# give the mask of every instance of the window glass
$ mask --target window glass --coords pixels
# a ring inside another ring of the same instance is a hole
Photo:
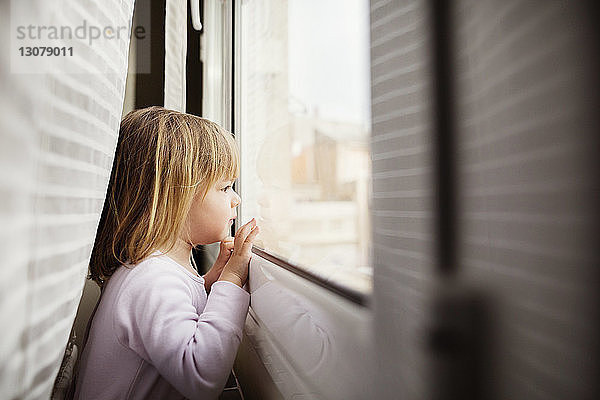
[[[273,0],[268,1],[242,1],[238,23],[240,42],[236,59],[239,81],[236,96],[236,130],[239,135],[242,159],[241,192],[243,203],[241,209],[243,222],[256,215],[263,230],[256,245],[325,279],[364,293],[371,291],[371,269],[369,261],[370,234],[368,204],[370,185],[370,109],[368,0]]]

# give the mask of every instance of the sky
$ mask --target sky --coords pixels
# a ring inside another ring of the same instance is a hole
[[[369,46],[369,5],[367,0],[289,0],[289,77],[290,93],[293,98],[293,109],[317,108],[320,116],[327,119],[368,124],[370,119]]]

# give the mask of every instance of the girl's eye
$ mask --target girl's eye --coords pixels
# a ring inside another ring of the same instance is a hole
[[[233,185],[229,185],[222,189],[224,192],[226,192],[233,187],[231,186]]]

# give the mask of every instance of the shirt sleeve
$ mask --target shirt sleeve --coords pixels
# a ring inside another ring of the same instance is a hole
[[[121,344],[133,350],[142,358],[153,365],[164,378],[186,398],[217,398],[224,386],[234,361],[241,339],[243,326],[249,305],[249,293],[232,283],[219,281],[214,283],[203,312],[199,316],[192,302],[193,291],[182,278],[171,273],[161,273],[132,280],[122,292],[116,306],[114,324],[114,329]]]

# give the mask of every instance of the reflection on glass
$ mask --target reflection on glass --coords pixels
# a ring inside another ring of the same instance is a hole
[[[261,357],[270,361],[265,365],[285,399],[372,399],[372,378],[373,366],[370,319],[366,317],[370,311],[347,302],[331,302],[331,294],[316,287],[308,288],[303,280],[268,262],[253,260],[250,266],[252,277],[249,283],[252,307],[246,324],[245,333]],[[300,378],[301,386],[292,376]]]
[[[324,278],[363,292],[370,292],[371,283],[368,253],[370,236],[368,208],[370,168],[369,138],[370,134],[368,0],[341,1],[273,0],[263,2],[251,1],[243,2],[241,12],[241,53],[239,58],[241,79],[237,105],[241,115],[239,129],[242,154],[242,213],[244,217],[258,216],[262,231],[258,245]]]

